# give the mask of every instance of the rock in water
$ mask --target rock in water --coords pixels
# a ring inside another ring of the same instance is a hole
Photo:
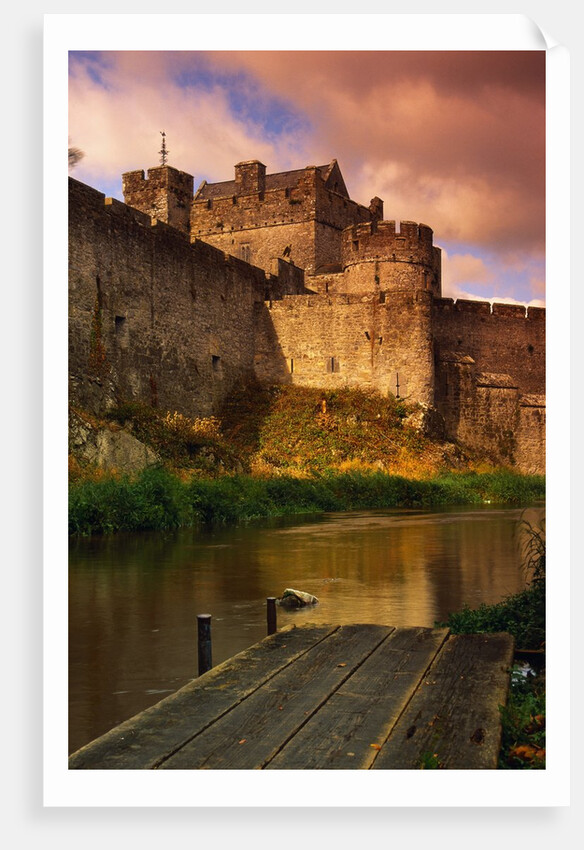
[[[318,598],[308,593],[290,588],[284,590],[282,596],[277,601],[280,606],[290,608],[294,608],[305,607],[310,605],[314,605],[318,603]]]

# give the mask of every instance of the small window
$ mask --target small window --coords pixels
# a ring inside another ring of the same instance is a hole
[[[327,373],[336,373],[340,372],[340,363],[338,357],[328,357],[327,360]]]
[[[212,367],[214,372],[220,372],[221,368],[221,359],[220,357],[216,355],[212,355]]]
[[[357,240],[353,240],[352,247],[353,245],[353,250],[357,251],[359,248],[359,241]]]
[[[290,370],[290,374],[293,374],[294,372],[294,362],[293,358],[290,358],[289,362]]]
[[[251,248],[249,243],[245,243],[240,245],[240,258],[249,264],[251,261]]]
[[[123,346],[127,345],[129,337],[128,334],[128,324],[125,316],[116,315],[114,320],[115,324],[115,337],[119,345]]]

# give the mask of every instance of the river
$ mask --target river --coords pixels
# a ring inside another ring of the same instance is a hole
[[[173,532],[121,535],[72,541],[69,556],[69,753],[179,688],[197,674],[197,613],[210,613],[214,665],[255,643],[266,635],[266,597],[279,596],[289,586],[318,596],[318,606],[291,612],[278,608],[278,626],[301,622],[356,623],[432,626],[460,608],[494,602],[525,587],[520,535],[522,516],[535,525],[544,515],[544,507],[521,509],[487,505],[444,510],[378,510],[280,519],[206,531],[185,529]]]

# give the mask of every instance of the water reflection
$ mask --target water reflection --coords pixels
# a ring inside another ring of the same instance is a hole
[[[190,529],[166,534],[125,535],[72,543],[70,551],[70,752],[128,717],[154,703],[192,678],[197,670],[196,614],[212,613],[213,663],[217,664],[262,638],[266,632],[265,597],[280,595],[285,587],[295,587],[318,596],[320,605],[291,613],[278,608],[278,625],[306,622],[354,623],[363,622],[430,626],[466,604],[492,603],[524,587],[518,532],[522,510],[482,508],[435,511],[395,510],[322,515],[300,521],[288,519],[202,533]],[[543,516],[543,508],[532,508],[527,517],[535,523]]]

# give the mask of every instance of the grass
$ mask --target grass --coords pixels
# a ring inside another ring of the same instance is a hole
[[[353,388],[325,389],[292,386],[254,387],[252,391],[246,386],[237,387],[224,406],[220,414],[223,434],[241,459],[247,472],[292,473],[299,475],[313,475],[327,470],[370,469],[374,468],[406,475],[416,467],[432,473],[443,460],[434,443],[408,424],[407,417],[415,408],[392,396],[382,396],[376,392]]]
[[[72,483],[69,488],[69,534],[86,535],[123,531],[162,530],[202,524],[223,524],[284,515],[399,507],[418,508],[485,503],[527,504],[543,497],[543,483],[539,476],[527,477],[505,471],[481,474],[475,473],[441,476],[428,480],[411,480],[381,472],[327,472],[308,478],[285,476],[270,478],[247,475],[225,475],[215,478],[195,477],[185,480],[161,466],[146,469],[135,476],[119,476]]]
[[[408,417],[419,408],[396,398],[358,389],[325,390],[293,386],[272,386],[242,384],[235,388],[215,418],[195,419],[136,403],[122,403],[108,411],[101,427],[124,428],[157,453],[162,463],[178,473],[214,476],[236,472],[254,475],[279,475],[312,476],[330,470],[341,472],[379,470],[409,478],[428,477],[445,468],[468,468],[470,459],[459,447],[429,439],[413,426]],[[75,471],[77,480],[90,477],[92,471],[81,464]]]
[[[546,569],[545,524],[535,527],[524,520],[522,526],[524,545],[524,563],[527,585],[523,592],[507,597],[496,605],[482,605],[477,609],[464,608],[461,612],[451,614],[444,624],[454,633],[508,632],[513,635],[518,649],[531,650],[545,650],[546,606]],[[540,670],[515,664],[511,672],[509,697],[506,706],[501,706],[502,734],[499,769],[545,769],[545,664]]]
[[[358,389],[327,390],[289,386],[268,387],[244,384],[235,388],[217,417],[195,419],[135,403],[122,403],[110,410],[102,423],[77,410],[88,427],[124,428],[156,453],[159,465],[130,476],[93,468],[79,455],[70,455],[70,533],[76,535],[171,528],[202,523],[227,523],[288,514],[396,507],[423,507],[491,503],[525,505],[544,498],[544,476],[524,476],[507,469],[498,469],[479,458],[471,459],[460,447],[430,439],[410,424],[409,416],[418,409],[394,397]]]
[[[487,459],[470,455],[458,446],[430,439],[410,425],[408,417],[416,410],[400,400],[361,390],[340,389],[332,391],[295,387],[238,387],[215,418],[195,419],[137,404],[121,404],[108,412],[105,423],[77,411],[93,427],[125,428],[158,454],[159,464],[131,476],[92,468],[75,454],[69,457],[69,534],[75,536],[241,522],[282,515],[401,507],[414,508],[482,504],[529,505],[545,498],[545,478],[494,467]],[[453,633],[506,631],[515,636],[517,648],[545,649],[545,537],[543,529],[525,528],[526,589],[493,605],[451,613],[446,624]],[[545,670],[534,677],[517,667],[512,672],[508,704],[501,710],[503,725],[500,769],[545,768]],[[421,767],[439,769],[431,752]]]
[[[523,536],[523,557],[527,583],[524,591],[504,598],[501,602],[491,605],[482,605],[475,609],[465,608],[460,612],[450,614],[448,620],[442,625],[447,625],[453,633],[507,632],[515,638],[516,646],[522,649],[539,650],[545,648],[546,608],[545,556],[545,528],[543,523],[536,528],[526,521],[522,519],[521,529]]]

